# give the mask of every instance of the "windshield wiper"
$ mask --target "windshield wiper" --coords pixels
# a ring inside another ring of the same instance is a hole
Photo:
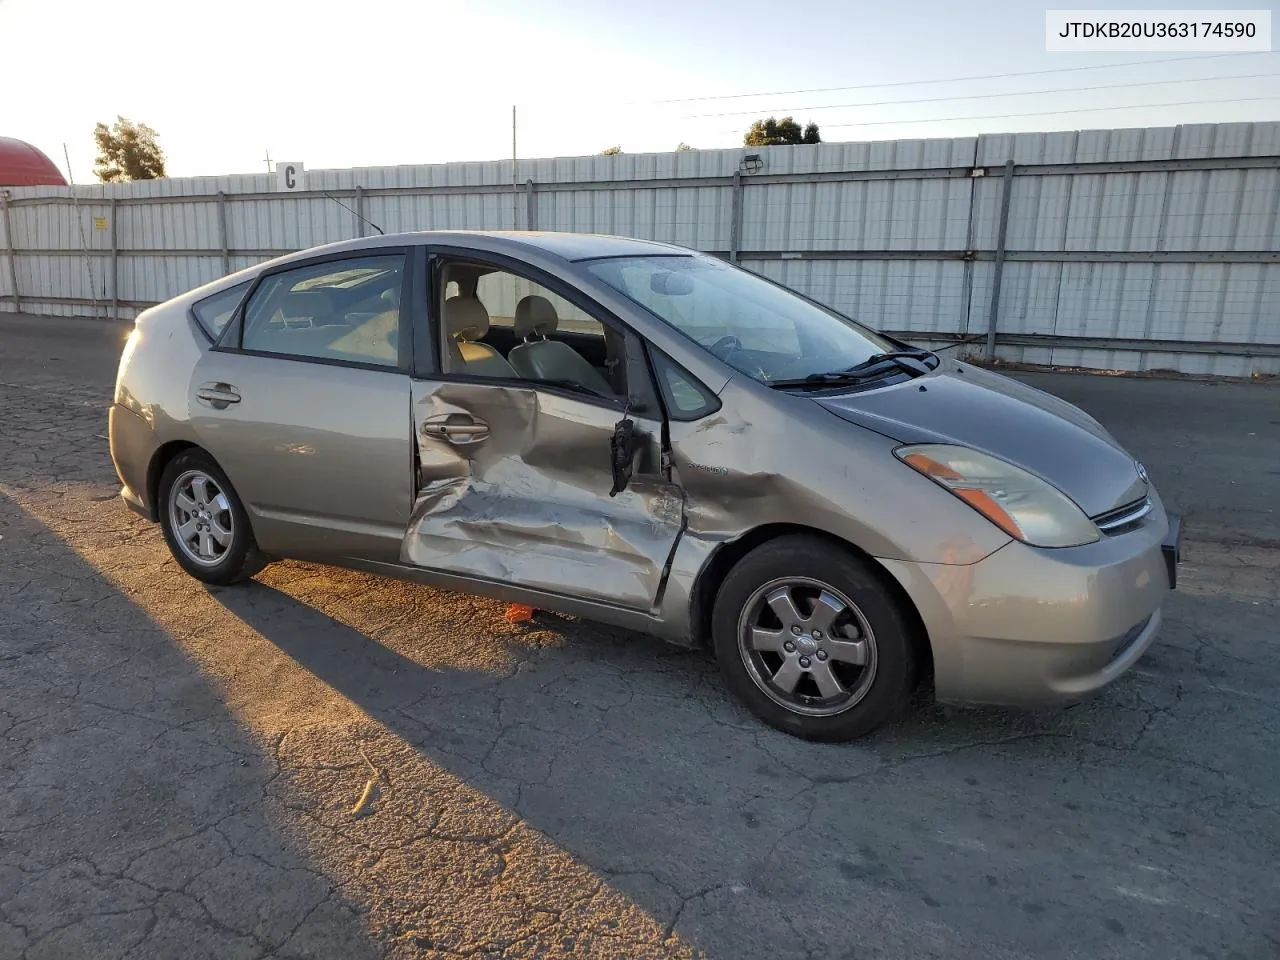
[[[934,369],[940,362],[936,354],[926,350],[906,350],[874,354],[863,362],[842,370],[811,374],[803,378],[773,380],[767,383],[772,388],[791,388],[820,389],[847,384],[863,383],[883,376],[896,368],[914,375],[920,375]],[[934,360],[932,365],[927,361]]]
[[[841,372],[855,372],[870,368],[888,362],[892,362],[899,366],[912,372],[923,372],[934,369],[940,361],[936,354],[931,351],[920,349],[910,349],[874,354],[866,360]],[[901,360],[911,360],[916,361],[924,367],[924,371],[920,370],[915,364],[901,364]],[[930,360],[934,361],[932,365],[928,364]]]
[[[879,376],[885,371],[882,370],[860,372],[838,371],[812,374],[802,378],[777,379],[765,382],[770,388],[797,388],[820,389],[852,383],[861,383]]]

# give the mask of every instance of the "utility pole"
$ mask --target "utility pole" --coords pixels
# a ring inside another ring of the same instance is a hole
[[[516,105],[512,103],[511,108],[511,229],[516,230],[520,229],[520,185],[516,181]]]
[[[95,279],[90,252],[76,188],[67,145],[64,141],[64,156],[67,166],[68,182],[70,186],[72,203],[75,210],[82,250],[89,283],[90,296],[93,306],[93,315],[95,320],[99,318],[99,303]]]

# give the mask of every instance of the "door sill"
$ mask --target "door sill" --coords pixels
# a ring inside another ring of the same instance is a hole
[[[523,587],[479,577],[466,576],[430,568],[358,558],[342,558],[341,564],[381,575],[487,597],[510,603],[522,603],[536,608],[565,614],[658,636],[663,636],[663,621],[648,611]]]

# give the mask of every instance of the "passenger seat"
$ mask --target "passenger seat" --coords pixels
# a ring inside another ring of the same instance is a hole
[[[486,344],[478,342],[489,330],[489,316],[485,307],[477,298],[458,295],[445,301],[443,315],[452,360],[456,363],[461,360],[461,367],[453,372],[495,377],[517,378],[516,371],[498,352]]]
[[[545,338],[557,329],[558,319],[554,306],[545,297],[530,295],[521,299],[516,307],[514,319],[514,332],[523,342],[512,349],[509,355],[510,364],[521,377],[531,379],[568,381],[609,397],[615,396],[615,390],[590,363],[567,344]]]

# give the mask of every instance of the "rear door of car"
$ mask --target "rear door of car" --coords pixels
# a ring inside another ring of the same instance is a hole
[[[683,524],[683,496],[670,478],[664,455],[664,419],[640,338],[565,281],[517,260],[459,248],[436,248],[430,257],[429,308],[414,339],[418,347],[412,390],[412,410],[418,453],[418,492],[404,547],[404,562],[467,580],[503,584],[638,611],[654,610]],[[491,341],[507,349],[517,340],[508,329],[519,298],[532,294],[557,303],[563,325],[579,338],[595,335],[600,342],[575,351],[618,389],[611,397],[581,389],[568,382],[537,382],[516,375],[501,350],[491,349],[485,362],[468,372],[457,346],[444,336],[441,324],[446,294],[481,299],[496,332]],[[629,479],[622,490],[616,489],[612,446],[619,422],[630,421],[634,446]],[[475,275],[490,270],[477,286]]]
[[[412,265],[422,259],[421,248],[377,248],[287,264],[262,275],[215,345],[198,363],[189,388],[192,423],[202,445],[218,460],[247,508],[258,543],[267,553],[324,558],[352,557],[390,562],[397,561],[412,502],[413,448],[409,410],[412,325],[410,315]]]

